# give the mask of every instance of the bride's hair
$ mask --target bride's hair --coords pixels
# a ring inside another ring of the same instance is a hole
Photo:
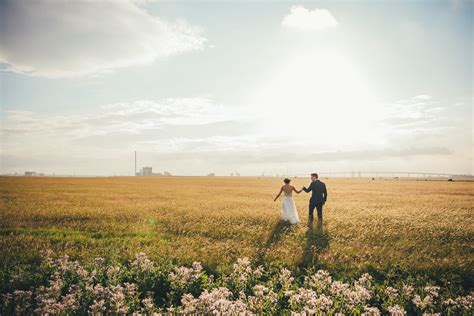
[[[283,180],[285,184],[289,184],[291,180],[287,178],[286,178]]]

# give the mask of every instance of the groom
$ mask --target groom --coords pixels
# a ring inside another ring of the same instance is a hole
[[[313,221],[313,216],[314,208],[318,209],[317,210],[318,220],[322,222],[322,212],[323,206],[327,199],[327,194],[326,185],[318,179],[318,173],[312,173],[311,178],[312,182],[308,188],[304,187],[302,189],[307,193],[311,191],[312,195],[309,204],[309,221]]]

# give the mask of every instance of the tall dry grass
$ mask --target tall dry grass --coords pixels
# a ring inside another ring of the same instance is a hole
[[[19,263],[32,262],[47,248],[59,254],[65,253],[83,260],[101,257],[123,260],[133,258],[136,253],[144,252],[154,260],[172,260],[187,264],[200,260],[207,268],[226,271],[237,258],[248,257],[255,261],[270,263],[282,263],[295,268],[322,268],[340,275],[353,274],[368,270],[383,271],[395,266],[419,273],[454,273],[472,283],[474,227],[473,213],[474,199],[474,183],[467,182],[323,179],[328,186],[329,198],[324,210],[324,220],[322,225],[307,226],[307,207],[309,195],[303,193],[294,197],[302,223],[294,227],[279,225],[280,202],[274,203],[273,198],[281,185],[281,179],[260,178],[154,177],[71,178],[24,178],[2,177],[0,181],[0,263],[4,267]],[[309,183],[308,179],[294,179],[291,183],[298,188]]]

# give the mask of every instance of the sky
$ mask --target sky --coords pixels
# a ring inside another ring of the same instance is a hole
[[[1,0],[0,8],[0,174],[23,173],[27,170],[55,174],[98,175],[134,175],[134,151],[138,152],[138,167],[152,166],[154,172],[167,171],[177,175],[227,175],[238,172],[242,175],[306,174],[311,172],[368,171],[399,171],[473,174],[473,2],[469,1],[225,1],[26,1]]]

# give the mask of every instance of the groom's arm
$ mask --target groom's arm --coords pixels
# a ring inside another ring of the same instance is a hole
[[[308,188],[304,187],[301,189],[307,193],[313,190],[312,189],[313,184],[312,182]]]

